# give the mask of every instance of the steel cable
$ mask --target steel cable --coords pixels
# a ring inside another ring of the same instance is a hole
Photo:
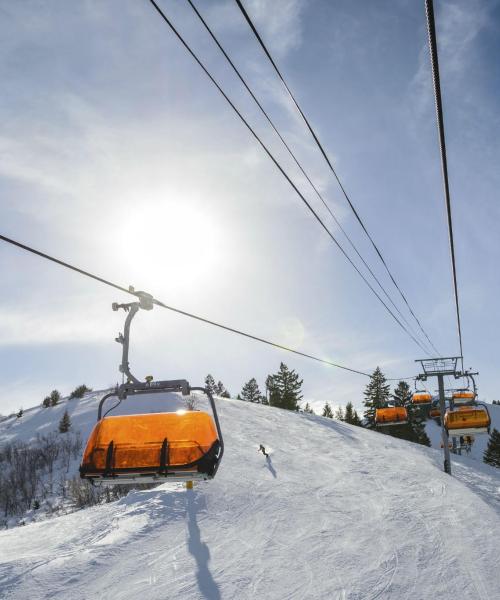
[[[391,280],[401,296],[405,304],[432,348],[439,354],[439,352],[434,345],[414,312],[405,295],[396,281],[381,252],[367,229],[358,212],[354,206],[318,137],[294,96],[292,92],[281,73],[247,12],[240,0],[235,0],[241,12],[254,34],[264,52],[271,63],[275,71],[296,108],[303,120],[336,180],[348,204],[359,224],[368,238],[371,244],[383,265]]]
[[[444,190],[451,261],[458,334],[460,351],[461,363],[463,372],[463,350],[457,276],[451,208],[451,199],[450,195],[445,137],[443,112],[437,46],[433,2],[432,0],[425,0],[426,15],[430,57],[432,72],[438,134]]]
[[[207,76],[240,119],[252,135],[269,157],[283,176],[312,214],[351,265],[376,297],[397,323],[418,346],[427,354],[427,349],[407,329],[391,310],[369,282],[349,256],[341,245],[337,240],[305,197],[296,186],[280,164],[245,118],[202,62],[165,14],[154,0],[149,0],[157,12],[181,43]]]

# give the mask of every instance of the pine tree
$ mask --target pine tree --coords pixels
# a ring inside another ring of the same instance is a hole
[[[60,433],[64,433],[68,432],[71,426],[71,421],[69,415],[67,411],[65,411],[59,422],[59,431]]]
[[[82,399],[86,392],[87,393],[92,391],[92,389],[88,387],[84,384],[83,384],[74,389],[71,393],[69,397],[70,400],[75,399]]]
[[[212,375],[208,374],[205,379],[205,387],[211,394],[215,394],[216,390],[216,384],[214,379]]]
[[[390,391],[390,385],[386,383],[386,379],[379,367],[377,367],[371,377],[369,382],[366,387],[364,394],[365,398],[364,403],[365,409],[364,416],[366,423],[366,427],[371,428],[375,428],[375,409],[384,407],[389,399]]]
[[[215,393],[217,396],[224,397],[229,397],[229,395],[225,387],[221,381],[219,380],[215,387]]]
[[[500,468],[500,431],[494,428],[490,436],[487,447],[484,453],[483,457],[483,461],[488,464],[496,467]]]
[[[353,406],[352,402],[348,402],[345,408],[344,419],[343,419],[346,423],[358,426],[361,425],[361,421],[356,411]]]
[[[306,404],[304,408],[303,409],[303,413],[308,414],[315,414],[313,409],[312,408],[307,401]]]
[[[408,405],[412,397],[412,393],[410,387],[408,383],[404,381],[400,381],[396,387],[393,392],[392,397],[394,401],[394,405],[404,407]]]
[[[411,431],[410,438],[409,436],[410,441],[430,447],[431,443],[425,429],[426,417],[425,408],[413,405],[411,399],[406,406],[408,415],[408,424]]]
[[[277,397],[277,393],[275,389],[274,376],[270,374],[267,377],[265,382],[266,388],[266,398],[269,405],[274,405],[273,402],[278,402],[279,398]]]
[[[281,362],[279,372],[271,376],[269,391],[269,403],[273,406],[290,410],[299,410],[299,401],[302,399],[301,388],[303,381],[299,379],[299,375],[294,370],[290,370],[284,363]]]
[[[262,399],[262,395],[259,388],[258,384],[255,378],[251,378],[247,383],[245,383],[240,394],[240,399],[244,401],[255,403],[260,403]]]
[[[43,401],[42,404],[43,407],[46,408],[50,407],[51,405],[51,400],[50,396],[46,396]]]
[[[341,406],[340,406],[336,409],[335,414],[335,419],[340,421],[344,421],[345,417],[344,416],[344,412]]]
[[[327,402],[326,402],[323,409],[322,414],[323,417],[332,418],[333,418],[333,412],[331,407],[329,403]]]
[[[59,402],[61,399],[61,395],[59,391],[57,390],[53,390],[50,394],[50,405],[52,406],[56,406]]]

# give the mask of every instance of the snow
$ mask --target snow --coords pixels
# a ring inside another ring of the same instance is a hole
[[[452,478],[441,472],[441,452],[335,421],[232,400],[217,400],[227,448],[216,479],[187,491],[178,484],[167,484],[148,491],[133,491],[119,501],[0,532],[0,598],[7,600],[46,599],[188,599],[256,599],[411,600],[471,598],[482,600],[500,598],[498,547],[500,536],[500,471],[466,457],[454,458]],[[32,409],[16,422],[11,419],[0,424],[0,441],[33,438],[38,431],[54,430],[65,408],[71,406],[73,424],[87,434],[94,422],[99,394],[52,409]],[[260,443],[274,450],[267,459],[257,450]],[[140,409],[150,410],[154,407],[145,399]],[[119,408],[132,412],[132,405]]]

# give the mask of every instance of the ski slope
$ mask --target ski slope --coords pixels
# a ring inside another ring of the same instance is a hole
[[[498,543],[500,536],[500,471],[461,457],[454,462],[454,478],[441,473],[441,453],[333,420],[220,398],[218,405],[227,448],[216,479],[187,491],[176,484],[167,484],[151,490],[133,492],[116,502],[0,532],[0,599],[7,600],[62,599],[66,600],[95,599],[266,599],[413,600],[470,598],[482,600],[500,598]],[[29,438],[56,425],[65,407],[71,407],[73,424],[87,434],[95,419],[96,395],[49,409],[31,409],[19,420],[0,423],[0,441]],[[267,460],[257,449],[260,443],[273,450]]]

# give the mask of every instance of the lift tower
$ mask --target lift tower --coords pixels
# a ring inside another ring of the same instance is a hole
[[[438,381],[440,408],[441,425],[442,439],[444,451],[444,471],[451,475],[451,464],[449,446],[449,439],[448,434],[444,426],[445,406],[444,376],[451,376],[457,378],[461,376],[456,369],[458,360],[462,357],[444,357],[440,358],[418,359],[415,362],[421,363],[423,373],[417,376],[416,380],[425,381],[430,377],[437,377]]]

